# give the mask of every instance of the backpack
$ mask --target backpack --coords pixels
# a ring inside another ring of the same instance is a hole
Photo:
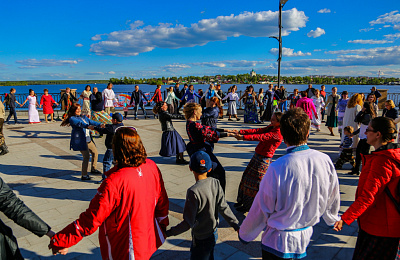
[[[6,93],[5,96],[5,103],[8,107],[10,104],[10,98],[9,94]]]

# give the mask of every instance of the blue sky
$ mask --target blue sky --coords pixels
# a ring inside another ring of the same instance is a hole
[[[2,13],[0,25],[0,80],[61,79],[104,79],[127,76],[136,78],[147,77],[229,74],[247,73],[253,68],[257,73],[276,75],[278,41],[267,37],[278,34],[278,1],[241,1],[237,0],[223,1],[135,1],[68,1],[16,0],[0,2]],[[282,75],[293,75],[377,76],[379,71],[386,77],[400,77],[400,3],[396,0],[378,1],[345,1],[289,0],[283,8],[283,46]]]

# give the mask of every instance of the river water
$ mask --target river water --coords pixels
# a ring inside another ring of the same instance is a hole
[[[72,89],[76,89],[79,93],[83,91],[86,85],[87,84],[61,84],[59,85],[43,85],[21,86],[14,86],[18,94],[28,94],[29,89],[33,89],[37,93],[43,93],[43,89],[47,88],[49,91],[49,93],[60,93],[60,90],[69,87]],[[337,87],[339,93],[345,90],[349,92],[369,93],[371,88],[374,85],[326,85],[326,91],[329,93],[332,87]],[[124,92],[129,93],[133,91],[135,85],[114,85],[114,92]],[[388,90],[388,93],[400,93],[400,85],[378,85],[377,88],[380,89],[384,89]],[[304,84],[305,85],[284,85],[288,92],[290,93],[296,88],[300,90],[306,90],[308,85]],[[139,84],[140,88],[143,92],[152,92],[156,89],[156,85]],[[264,84],[252,84],[257,92],[261,87],[265,90],[268,89],[268,85]],[[0,95],[3,95],[4,93],[8,93],[11,87],[7,86],[0,86]],[[205,84],[194,84],[195,90],[201,89],[206,90],[209,85]],[[99,88],[99,91],[102,91],[106,86],[106,84],[91,84],[92,88],[95,86]],[[236,84],[238,88],[238,91],[244,91],[247,85],[248,84]],[[227,91],[232,84],[222,84],[221,87],[223,91]],[[164,90],[171,85],[162,86],[162,90]],[[312,85],[316,88],[320,89],[320,85]],[[182,88],[183,84],[179,87]]]

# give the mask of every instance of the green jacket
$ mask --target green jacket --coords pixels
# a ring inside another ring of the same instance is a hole
[[[4,213],[9,218],[13,220],[17,224],[25,228],[40,237],[48,233],[50,227],[42,220],[18,198],[5,182],[0,177],[0,211]],[[11,228],[6,225],[0,220],[0,259],[4,260],[13,259],[24,259],[22,256],[18,247],[17,241],[12,232]]]

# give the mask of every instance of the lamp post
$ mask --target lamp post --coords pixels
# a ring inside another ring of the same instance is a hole
[[[269,38],[274,38],[278,40],[279,44],[279,49],[278,64],[278,88],[280,88],[280,71],[282,55],[282,37],[281,33],[282,29],[282,9],[288,0],[279,0],[279,37],[273,36]]]

